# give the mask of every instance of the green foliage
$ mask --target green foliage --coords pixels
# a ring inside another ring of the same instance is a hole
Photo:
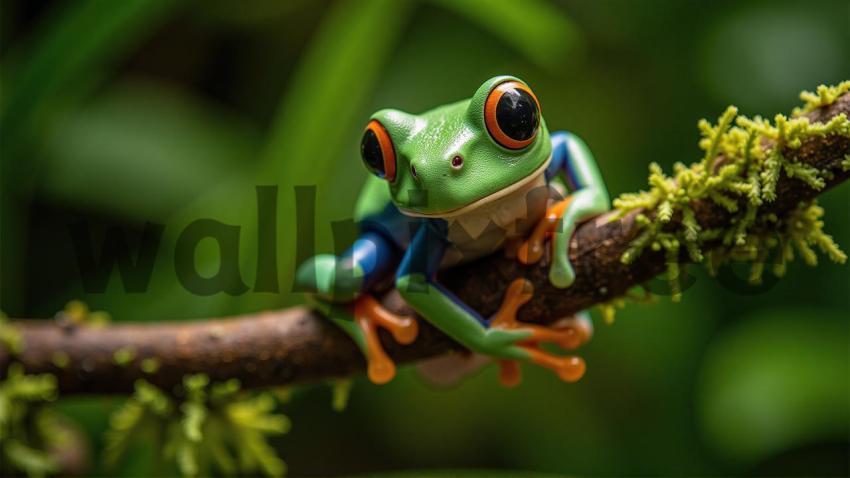
[[[710,273],[716,273],[720,266],[730,261],[752,262],[750,278],[751,283],[760,283],[765,263],[776,249],[774,271],[778,276],[785,272],[785,263],[793,258],[794,247],[808,265],[815,265],[818,259],[810,246],[816,246],[832,260],[841,263],[847,259],[829,235],[823,233],[822,210],[816,203],[802,204],[785,218],[759,212],[760,205],[776,200],[776,185],[781,173],[798,179],[815,189],[823,189],[825,175],[814,167],[786,158],[782,150],[799,148],[805,139],[832,134],[850,137],[850,120],[842,113],[823,123],[810,123],[807,118],[776,115],[773,123],[759,117],[751,119],[737,114],[737,109],[731,105],[713,125],[705,120],[698,122],[702,137],[698,145],[705,151],[703,159],[689,167],[676,163],[673,176],[666,176],[657,164],[651,164],[649,178],[650,190],[622,195],[614,201],[620,217],[632,211],[638,211],[636,221],[641,231],[621,258],[624,263],[631,263],[648,247],[652,250],[665,252],[673,301],[680,300],[679,279],[680,250],[684,248],[690,260],[698,263],[706,260]],[[719,205],[732,214],[731,227],[704,231],[696,221],[692,201],[708,199]],[[818,89],[818,95],[805,94],[806,110],[827,104],[850,87],[850,81],[835,87]],[[702,245],[709,242],[717,246],[704,254]]]
[[[617,311],[624,308],[628,302],[637,303],[652,303],[656,301],[656,296],[646,289],[634,288],[621,297],[616,297],[606,302],[598,304],[597,307],[602,316],[604,322],[609,325],[615,321]]]
[[[845,436],[850,410],[847,406],[847,378],[850,374],[847,355],[848,330],[844,311],[799,307],[763,310],[744,318],[718,336],[704,358],[699,381],[697,417],[703,425],[705,439],[723,458],[752,465],[801,443],[813,443]]]
[[[531,0],[521,3],[498,0],[467,0],[463,1],[441,0],[432,1],[458,13],[486,28],[512,46],[522,52],[525,57],[546,68],[555,69],[580,51],[584,40],[580,29],[564,12],[545,0]]]
[[[149,357],[142,360],[141,365],[141,369],[144,373],[151,374],[156,373],[159,369],[161,365],[159,360],[154,357]]]
[[[56,378],[51,374],[25,375],[21,364],[13,364],[9,367],[7,378],[0,383],[0,455],[3,459],[0,463],[0,471],[8,472],[14,470],[21,471],[32,477],[40,477],[57,471],[56,464],[46,450],[50,445],[57,445],[62,435],[55,432],[55,417],[40,404],[56,399]]]
[[[113,355],[113,359],[115,363],[121,366],[127,365],[135,359],[136,355],[136,350],[132,347],[122,347],[115,351]]]
[[[2,312],[0,312],[0,344],[6,347],[12,355],[16,355],[21,352],[23,345],[21,334],[17,327],[14,326]]]
[[[105,460],[112,467],[122,458],[131,443],[143,437],[162,445],[157,461],[173,463],[183,476],[209,476],[214,469],[225,475],[260,472],[268,476],[283,476],[287,467],[268,443],[268,436],[286,433],[291,425],[284,415],[272,413],[277,403],[269,391],[251,395],[241,392],[238,380],[233,379],[222,383],[210,384],[207,375],[200,374],[185,377],[179,399],[170,397],[145,381],[137,381],[134,395],[112,415],[106,437]]]
[[[126,451],[131,442],[141,437],[154,439],[156,443],[161,443],[164,432],[164,426],[172,414],[174,407],[169,398],[155,387],[143,381],[137,381],[135,385],[135,392],[122,407],[116,410],[111,416],[108,430],[105,435],[104,460],[108,467],[116,464]]]
[[[109,313],[104,311],[91,311],[86,303],[79,300],[72,300],[68,302],[63,310],[59,312],[57,318],[61,320],[70,322],[71,324],[88,326],[93,327],[101,327],[111,323],[111,317]]]
[[[60,351],[55,351],[51,357],[51,362],[56,366],[61,369],[66,367],[69,363],[70,359],[68,355],[64,352]]]
[[[0,108],[0,122],[3,126],[2,134],[6,149],[2,159],[4,165],[14,166],[15,152],[19,144],[30,138],[35,129],[45,127],[46,119],[55,120],[56,112],[80,100],[93,85],[102,79],[102,68],[134,47],[176,8],[177,2],[134,0],[114,4],[104,0],[91,0],[69,4],[44,22],[36,40],[23,51],[13,51],[13,61],[4,61],[4,70],[12,70],[11,78],[4,74],[8,91]],[[4,185],[21,186],[10,180],[4,177]],[[24,162],[31,168],[30,162]]]
[[[244,168],[255,154],[258,144],[257,128],[242,118],[227,115],[225,110],[195,95],[162,81],[129,79],[110,87],[83,107],[70,113],[49,132],[42,145],[45,164],[49,165],[40,176],[40,187],[45,197],[54,202],[67,202],[127,219],[162,221],[169,217],[175,209],[205,191],[209,186],[233,175],[236,168]],[[147,194],[149,184],[158,184],[157,195]]]
[[[845,80],[835,86],[818,85],[816,92],[802,91],[799,98],[805,102],[803,106],[794,110],[794,115],[797,116],[807,113],[821,107],[829,105],[835,102],[837,98],[850,91],[850,80]]]
[[[349,378],[345,378],[341,379],[335,380],[332,383],[332,406],[333,410],[340,412],[344,411],[347,407],[348,402],[353,384],[353,379]]]

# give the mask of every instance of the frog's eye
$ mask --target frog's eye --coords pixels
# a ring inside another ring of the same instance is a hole
[[[396,160],[395,153],[391,138],[385,128],[376,120],[372,120],[368,124],[364,132],[361,142],[360,148],[363,161],[369,171],[378,176],[391,182],[395,179],[396,169]]]
[[[540,108],[537,98],[527,86],[517,81],[508,81],[500,84],[490,92],[485,103],[484,113],[487,130],[498,144],[509,149],[522,149],[533,142],[538,132],[540,121]]]

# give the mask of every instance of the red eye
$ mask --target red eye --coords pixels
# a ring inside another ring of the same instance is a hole
[[[366,127],[361,143],[361,156],[368,170],[378,176],[391,182],[395,179],[396,171],[396,159],[394,149],[391,138],[385,128],[376,120],[371,120]]]
[[[509,81],[500,84],[491,91],[485,103],[484,113],[486,126],[490,134],[498,144],[509,149],[521,149],[531,144],[536,137],[540,122],[540,107],[537,98],[527,86],[517,81]]]

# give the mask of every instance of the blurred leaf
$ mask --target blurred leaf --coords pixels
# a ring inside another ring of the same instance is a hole
[[[48,452],[51,445],[55,445],[60,434],[56,429],[56,421],[45,414],[50,413],[41,405],[56,399],[56,378],[49,374],[27,375],[20,364],[16,363],[9,366],[6,377],[0,381],[0,473],[19,471],[33,477],[45,476],[56,469],[55,457],[51,457]]]
[[[512,470],[489,470],[467,469],[455,469],[435,470],[430,469],[426,470],[420,470],[398,471],[379,473],[370,473],[369,476],[373,478],[559,478],[563,478],[567,475],[549,473],[544,473],[532,471]]]
[[[7,307],[16,307],[21,303],[24,292],[19,280],[22,275],[25,237],[22,225],[27,223],[27,213],[19,211],[19,198],[12,193],[29,185],[37,170],[38,155],[29,155],[23,159],[19,155],[22,145],[37,137],[36,131],[45,124],[50,116],[82,98],[100,77],[104,66],[129,51],[171,12],[179,2],[159,0],[128,0],[120,2],[105,0],[90,0],[82,2],[71,2],[51,15],[38,26],[30,45],[10,51],[0,69],[3,87],[0,108],[0,172],[0,187],[3,191],[3,231],[2,244],[3,304]]]
[[[273,413],[276,403],[271,393],[245,394],[239,393],[239,383],[234,381],[214,384],[208,388],[209,380],[205,375],[184,376],[184,395],[180,401],[144,381],[137,381],[135,392],[126,403],[111,416],[109,429],[106,433],[105,459],[112,465],[124,458],[130,444],[136,445],[140,442],[156,443],[155,458],[175,464],[183,476],[210,476],[215,468],[227,475],[233,475],[237,469],[246,474],[261,472],[268,476],[283,476],[287,467],[268,442],[269,436],[287,433],[290,421],[285,415]]]
[[[237,171],[226,180],[210,185],[210,190],[171,217],[163,239],[163,248],[172,250],[182,228],[200,218],[211,218],[225,223],[243,226],[240,238],[241,277],[252,287],[255,269],[257,239],[255,185],[278,184],[278,273],[281,278],[280,294],[264,294],[248,293],[235,298],[221,293],[210,296],[197,296],[184,289],[175,279],[173,266],[155,267],[150,294],[157,296],[155,301],[148,296],[133,304],[135,298],[125,294],[98,297],[98,304],[106,308],[118,307],[136,317],[186,316],[205,316],[280,306],[285,300],[294,267],[294,233],[296,220],[292,187],[303,184],[318,185],[333,174],[333,165],[351,131],[359,129],[365,121],[363,110],[382,69],[408,17],[411,4],[390,0],[344,0],[334,4],[323,19],[300,63],[269,130],[268,138],[255,171]],[[220,257],[216,247],[207,248],[197,247],[195,265],[197,271],[217,271]]]
[[[27,139],[30,129],[43,119],[41,115],[54,112],[57,106],[78,99],[79,90],[89,85],[82,77],[97,75],[104,66],[125,54],[141,41],[145,34],[154,29],[179,2],[159,0],[127,0],[120,2],[105,0],[91,0],[82,2],[70,2],[66,8],[54,13],[40,25],[31,48],[26,51],[12,53],[12,67],[5,60],[3,80],[9,92],[5,93],[0,116],[0,135],[5,150],[2,159],[6,181],[11,180],[8,167],[20,142]],[[11,79],[6,76],[10,70],[16,73]],[[31,167],[31,161],[25,161],[26,166]],[[14,66],[16,59],[23,63]]]
[[[14,314],[21,310],[21,305],[24,301],[24,287],[22,279],[25,262],[25,255],[22,251],[26,248],[26,230],[27,216],[26,211],[22,211],[19,201],[7,187],[0,185],[0,265],[0,282],[3,286],[0,290],[0,307],[7,313]],[[0,169],[3,175],[7,174],[1,164]]]
[[[431,0],[434,2],[460,14],[479,24],[501,38],[540,66],[550,69],[555,69],[559,63],[569,59],[568,54],[577,55],[583,47],[583,37],[577,25],[560,9],[555,7],[548,0],[531,0],[523,2],[496,0]]]
[[[18,470],[23,470],[29,477],[43,477],[57,472],[57,467],[52,461],[49,455],[43,451],[28,446],[22,443],[18,440],[13,439],[3,444],[3,451],[13,469]]]
[[[197,12],[198,17],[208,21],[229,26],[245,28],[255,28],[259,25],[272,24],[278,22],[281,17],[298,14],[297,10],[302,8],[309,2],[305,0],[289,0],[285,1],[275,0],[255,0],[241,4],[239,8],[233,8],[232,0],[213,0],[205,2],[204,7]]]
[[[700,385],[700,417],[706,437],[714,447],[728,459],[753,464],[783,451],[822,440],[846,437],[848,432],[848,380],[849,374],[847,356],[848,329],[845,317],[826,310],[786,309],[761,312],[741,322],[715,340],[705,359]]]
[[[702,40],[700,60],[697,64],[700,69],[700,78],[720,103],[735,103],[744,110],[760,111],[787,110],[798,102],[794,93],[819,84],[834,84],[845,79],[850,68],[846,34],[840,30],[847,28],[846,11],[837,16],[830,7],[812,9],[799,4],[777,4],[768,9],[744,3],[745,7],[729,9],[708,29]],[[831,23],[839,28],[828,28]]]
[[[320,185],[333,174],[333,164],[338,160],[344,141],[352,130],[360,129],[365,122],[362,111],[378,80],[382,69],[408,20],[413,3],[391,0],[343,0],[334,4],[326,15],[303,57],[274,119],[262,158],[259,182],[280,184],[281,224],[283,231],[295,230],[293,185]],[[280,272],[289,279],[294,268],[294,234],[281,236]],[[246,242],[253,244],[256,231],[252,231]],[[287,281],[280,285],[284,288],[290,286]]]
[[[339,142],[351,126],[360,123],[356,117],[377,82],[379,73],[407,20],[410,9],[409,3],[390,0],[341,0],[331,8],[311,42],[283,99],[269,133],[269,141],[263,158],[271,169],[270,173],[292,173],[299,181],[311,178],[319,178],[335,157]]]
[[[88,207],[121,215],[152,220],[160,220],[225,176],[251,159],[257,139],[255,134],[248,125],[200,100],[162,85],[136,82],[122,85],[58,123],[46,140],[45,153],[48,162],[39,185],[45,194],[62,203]],[[157,194],[149,194],[154,184]]]

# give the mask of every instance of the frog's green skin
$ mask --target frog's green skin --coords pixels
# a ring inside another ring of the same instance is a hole
[[[350,320],[350,308],[345,306],[376,283],[394,276],[397,290],[421,316],[469,349],[504,359],[528,360],[528,349],[517,345],[532,334],[524,328],[489,328],[489,318],[482,317],[437,283],[436,274],[441,267],[467,261],[495,251],[509,239],[525,236],[546,211],[545,193],[557,189],[560,180],[569,184],[572,198],[554,234],[549,279],[558,288],[570,287],[575,277],[568,256],[568,243],[577,223],[609,209],[609,197],[593,157],[584,142],[575,135],[562,132],[550,134],[541,115],[534,142],[519,150],[503,148],[486,129],[484,110],[489,93],[506,81],[521,81],[509,76],[494,77],[480,86],[471,99],[439,107],[418,116],[391,109],[380,110],[371,117],[386,128],[396,153],[396,178],[390,183],[377,176],[369,176],[357,204],[355,218],[361,225],[362,234],[349,251],[338,258],[331,255],[319,255],[301,266],[295,279],[300,286],[313,291],[319,307],[337,321],[363,346],[363,334]],[[464,160],[461,168],[453,167],[452,159],[458,155]]]

